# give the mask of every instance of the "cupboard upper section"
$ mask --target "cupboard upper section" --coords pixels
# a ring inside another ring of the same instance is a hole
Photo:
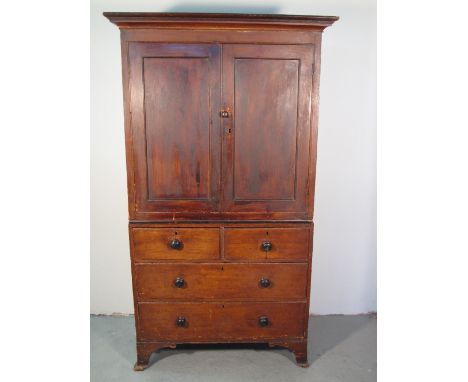
[[[321,30],[336,19],[331,17],[259,15],[128,14],[104,14],[121,28],[129,206],[130,219],[146,221],[165,220],[264,220],[312,220],[316,150],[318,93]]]

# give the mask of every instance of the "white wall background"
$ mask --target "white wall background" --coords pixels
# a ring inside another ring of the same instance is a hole
[[[312,281],[311,312],[315,314],[352,314],[376,311],[376,8],[375,0],[340,0],[222,1],[130,0],[91,0],[91,313],[133,313],[127,222],[127,200],[119,32],[117,28],[101,15],[103,11],[204,11],[333,15],[340,16],[340,20],[324,32],[322,47],[322,65],[315,220],[314,255]]]

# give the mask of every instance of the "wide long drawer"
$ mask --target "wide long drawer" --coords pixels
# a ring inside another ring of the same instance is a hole
[[[305,334],[305,303],[139,303],[138,307],[139,313],[139,341],[152,340],[175,341],[197,341],[208,342],[212,340],[238,340],[293,338],[302,338]]]
[[[226,300],[230,299],[271,300],[281,299],[286,300],[301,300],[306,298],[308,265],[299,263],[285,264],[243,264],[221,263],[199,264],[169,264],[136,264],[134,268],[136,281],[136,293],[139,301],[148,301],[160,299],[167,300],[182,300],[191,301],[195,299],[206,300],[211,299]]]
[[[183,261],[196,260],[212,260],[219,259],[220,255],[219,232],[219,228],[131,228],[131,234],[132,238],[133,254],[135,261],[170,260],[179,260]]]

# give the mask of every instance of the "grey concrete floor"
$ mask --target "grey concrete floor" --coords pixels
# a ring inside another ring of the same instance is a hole
[[[195,381],[208,382],[247,382],[251,381],[286,382],[298,381],[329,382],[347,381],[351,382],[366,381],[376,381],[376,316],[310,316],[308,349],[310,367],[305,369],[296,366],[292,353],[285,349],[264,349],[227,347],[202,347],[171,350],[163,350],[152,355],[149,368],[141,372],[132,371],[136,359],[134,325],[134,317],[106,316],[91,316],[91,382],[100,382],[154,381],[163,382]]]

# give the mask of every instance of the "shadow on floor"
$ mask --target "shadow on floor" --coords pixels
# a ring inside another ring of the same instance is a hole
[[[171,349],[163,349],[156,353],[153,353],[150,359],[149,366],[160,361],[165,358],[175,354],[176,351],[179,354],[192,354],[197,351],[205,350],[210,350],[217,351],[221,350],[225,351],[242,349],[243,350],[249,349],[259,351],[263,351],[271,348],[267,344],[259,343],[240,343],[242,344],[234,343],[228,343],[224,344],[185,344],[177,345],[177,348],[175,350]],[[288,353],[290,352],[286,350],[282,349],[279,351]],[[294,357],[291,356],[290,358],[294,363]]]
[[[359,331],[376,319],[376,315],[362,315],[350,316],[339,315],[335,316],[313,316],[309,317],[308,355],[309,364],[311,365],[322,356],[334,348],[355,333]]]

